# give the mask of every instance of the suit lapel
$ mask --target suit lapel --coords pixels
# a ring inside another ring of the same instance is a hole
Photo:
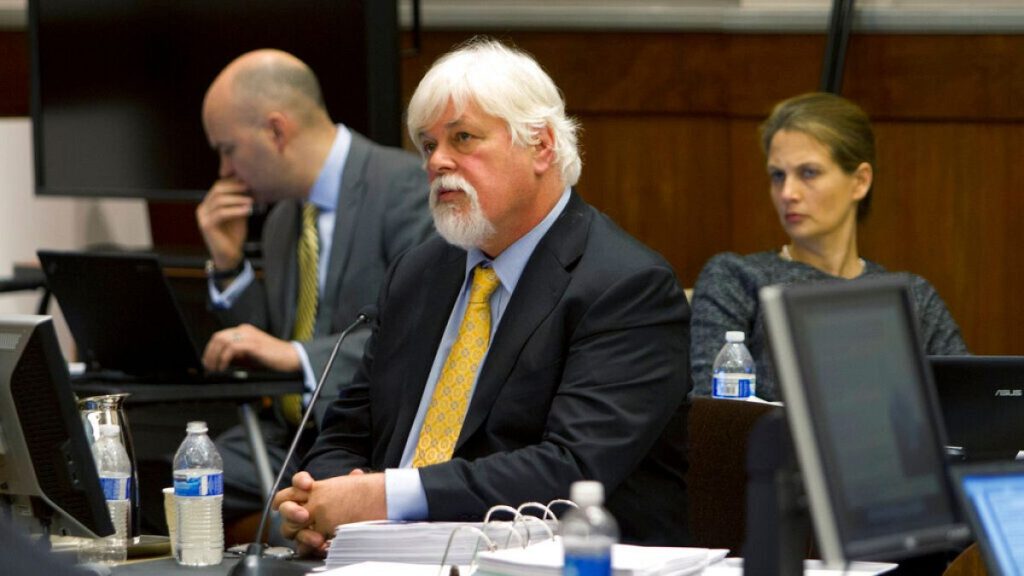
[[[465,251],[445,244],[435,265],[428,266],[423,274],[416,279],[419,286],[418,297],[402,303],[400,316],[404,326],[397,329],[406,335],[405,345],[396,353],[406,367],[400,393],[396,394],[397,410],[394,438],[387,450],[385,461],[396,466],[400,460],[421,400],[425,386],[446,326],[465,277]],[[415,331],[409,332],[406,327],[416,327]]]
[[[286,225],[284,236],[280,241],[263,242],[265,277],[281,279],[280,290],[274,291],[272,283],[267,284],[269,306],[275,307],[282,316],[279,324],[282,328],[279,337],[290,340],[295,320],[298,276],[297,247],[299,231],[301,227],[300,202],[293,200],[280,200],[281,219]]]
[[[537,246],[530,258],[502,318],[481,371],[456,447],[456,451],[482,424],[515,365],[524,346],[536,329],[558,304],[571,279],[571,271],[581,255],[586,243],[592,211],[574,192],[562,214]]]
[[[342,175],[335,215],[335,222],[327,276],[325,280],[324,291],[332,290],[340,292],[342,288],[342,279],[354,244],[353,237],[357,218],[367,190],[365,174],[369,151],[369,143],[355,131],[351,131],[352,138]],[[318,308],[317,327],[319,333],[328,334],[331,329],[330,320],[334,311],[325,305]],[[321,295],[320,303],[340,302],[338,298],[326,298]]]

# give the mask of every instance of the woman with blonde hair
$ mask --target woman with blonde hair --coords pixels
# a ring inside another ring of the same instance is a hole
[[[857,224],[867,216],[871,202],[875,160],[874,135],[867,115],[854,103],[829,93],[808,93],[778,103],[760,129],[763,150],[766,156],[771,198],[789,242],[778,249],[744,256],[733,253],[720,253],[707,262],[697,281],[692,299],[691,336],[691,369],[694,395],[711,395],[712,364],[727,331],[743,331],[757,366],[756,396],[768,400],[779,400],[764,329],[764,320],[758,299],[758,290],[765,285],[841,281],[886,274],[884,267],[861,257],[857,247]],[[929,355],[967,354],[960,331],[936,290],[922,277],[908,274],[923,343]]]

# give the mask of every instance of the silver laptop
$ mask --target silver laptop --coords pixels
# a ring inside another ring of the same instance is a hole
[[[1024,463],[1009,461],[978,464],[965,464],[952,468],[953,483],[976,539],[990,576],[1024,576]]]

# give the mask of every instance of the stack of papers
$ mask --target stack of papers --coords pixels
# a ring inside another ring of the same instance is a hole
[[[712,550],[699,548],[650,547],[615,545],[612,551],[612,567],[614,576],[683,576],[701,573],[708,565],[725,557],[727,550]],[[477,558],[477,574],[500,576],[561,576],[563,567],[563,549],[560,541],[549,540],[521,549],[509,549],[492,552],[481,552]]]
[[[440,571],[438,567],[433,565],[368,561],[330,569],[318,570],[308,573],[308,576],[440,576],[448,576],[452,573],[450,568]],[[458,572],[462,576],[469,576],[475,573],[471,566],[460,566]]]
[[[327,553],[326,567],[332,568],[361,562],[386,559],[390,562],[401,563],[440,565],[451,534],[460,526],[472,526],[484,531],[500,549],[508,546],[521,547],[526,541],[510,535],[509,528],[512,523],[491,521],[486,528],[480,523],[440,522],[409,522],[371,521],[343,525],[338,527]],[[486,550],[487,546],[473,530],[461,529],[453,540],[445,564],[469,565],[478,549]],[[543,523],[536,521],[516,523],[518,530],[525,540],[525,528],[529,526],[529,542],[539,542],[549,537]]]
[[[828,568],[820,560],[804,560],[803,576],[875,576],[887,573],[897,568],[897,564],[887,563],[854,561],[842,568]],[[742,558],[727,558],[722,561],[714,564],[705,570],[703,576],[743,576],[744,571]]]

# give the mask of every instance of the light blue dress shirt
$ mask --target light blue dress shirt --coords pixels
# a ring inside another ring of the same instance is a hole
[[[466,309],[471,283],[472,271],[478,264],[493,268],[500,281],[500,285],[491,296],[491,336],[493,337],[523,271],[537,245],[564,210],[570,198],[570,189],[566,188],[557,203],[541,222],[492,260],[479,250],[474,248],[468,251],[467,255],[463,287],[452,311],[433,363],[400,463],[401,468],[385,470],[387,517],[392,520],[422,520],[427,518],[429,513],[426,496],[417,469],[411,467],[424,419],[444,364],[455,341]],[[486,352],[480,367],[486,360]]]
[[[338,124],[336,136],[322,168],[309,193],[308,201],[317,206],[319,213],[317,224],[319,241],[318,274],[318,283],[320,294],[324,292],[334,234],[339,192],[345,164],[350,149],[352,138],[351,132],[342,124]],[[230,308],[236,302],[240,295],[256,278],[250,262],[246,259],[242,273],[222,292],[218,288],[211,278],[208,282],[211,303],[215,308],[224,309]],[[315,388],[316,379],[306,352],[300,343],[293,341],[292,344],[300,356],[306,388],[311,391]]]

